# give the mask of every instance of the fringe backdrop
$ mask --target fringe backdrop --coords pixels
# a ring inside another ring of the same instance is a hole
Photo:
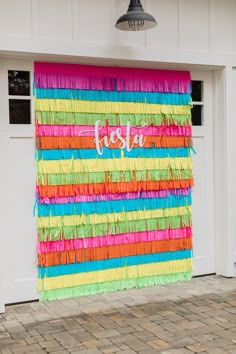
[[[88,66],[35,62],[36,153],[37,167],[38,287],[41,300],[50,300],[186,280],[191,279],[192,265],[191,189],[193,185],[191,153],[191,80],[189,72]]]

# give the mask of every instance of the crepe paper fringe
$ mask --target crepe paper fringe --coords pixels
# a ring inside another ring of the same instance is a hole
[[[185,114],[189,115],[191,109],[190,105],[169,105],[155,104],[127,102],[107,102],[74,100],[46,99],[35,99],[35,110],[38,111],[70,112],[93,113],[114,113],[112,114],[121,113],[128,114],[132,113],[143,114]]]
[[[38,229],[38,236],[39,242],[46,241],[69,240],[73,239],[102,236],[109,236],[119,234],[123,234],[137,232],[145,232],[154,230],[175,229],[192,226],[192,220],[190,214],[184,214],[180,215],[160,218],[139,220],[129,221],[127,224],[127,221],[120,222],[107,224],[107,223],[102,224],[98,224],[73,226],[64,226],[60,228],[56,227],[56,228],[49,227],[49,228]]]
[[[72,250],[60,252],[53,252],[45,254],[39,254],[38,259],[38,265],[42,267],[46,267],[64,264],[69,264],[101,260],[123,257],[134,256],[145,254],[161,253],[166,252],[174,252],[179,250],[192,249],[192,236],[187,238],[175,239],[171,240],[159,241],[145,241],[138,243],[128,243],[119,245],[102,247]]]
[[[192,148],[191,105],[191,80],[189,72],[166,71],[40,63],[35,63],[37,175],[38,235],[38,288],[42,300],[106,291],[133,286],[144,286],[166,282],[190,279],[192,270],[192,229],[191,188],[193,184],[190,153]],[[136,140],[141,134],[144,141],[141,149]],[[97,125],[99,142],[95,140],[96,136],[95,125]],[[114,134],[118,135],[115,143],[111,143]],[[98,155],[96,143],[103,154]]]
[[[124,234],[118,234],[110,236],[102,236],[81,238],[75,239],[55,241],[38,242],[37,246],[37,250],[39,254],[46,253],[58,252],[76,250],[82,249],[83,251],[88,248],[107,247],[111,250],[111,247],[124,244],[125,245],[131,243],[131,244],[145,242],[159,241],[159,248],[163,247],[162,245],[163,241],[166,241],[178,239],[183,239],[187,238],[192,237],[192,227],[181,227],[183,228],[161,230],[157,230],[140,232],[132,232]],[[96,250],[93,251],[96,253]]]
[[[113,213],[126,212],[138,210],[148,210],[157,209],[172,208],[180,206],[187,206],[192,204],[192,198],[190,194],[186,196],[174,196],[174,195],[164,198],[141,198],[133,200],[125,200],[103,201],[90,202],[78,203],[60,204],[48,205],[38,205],[38,216],[58,216],[67,215],[90,214],[96,214]]]
[[[36,136],[68,136],[72,137],[83,136],[91,136],[95,137],[95,128],[90,126],[84,126],[54,125],[36,125]],[[132,127],[130,131],[130,136],[140,135],[147,136],[192,136],[192,126],[154,126],[136,127]],[[110,136],[114,130],[119,129],[121,136],[126,137],[127,131],[127,126],[102,126],[99,132],[99,137]],[[94,148],[95,144],[94,142],[90,148]]]
[[[142,126],[145,124],[146,126],[155,125],[153,126],[164,125],[178,125],[182,126],[187,125],[191,125],[191,114],[186,115],[180,114],[179,115],[173,114],[136,114],[132,113],[128,114],[118,114],[96,113],[56,112],[52,112],[36,111],[36,120],[37,124],[54,125],[81,125],[94,126],[99,119],[102,125],[116,126],[121,125],[125,125],[129,121],[132,126]]]
[[[64,89],[54,89],[36,88],[35,91],[36,97],[39,99],[61,99],[94,101],[129,102],[142,103],[156,104],[179,105],[189,105],[191,100],[190,94],[161,93],[145,92],[128,92],[92,90],[86,90]]]
[[[50,137],[45,136],[43,137],[36,137],[36,143],[37,149],[87,149],[92,147],[94,143],[94,137],[56,137],[58,136]],[[166,136],[145,136],[144,148],[165,148],[188,147],[192,147],[192,141],[191,137],[179,136],[180,137]],[[119,148],[120,142],[115,143],[117,144],[113,144],[108,148]],[[133,145],[133,141],[134,137],[130,137],[130,145]],[[104,147],[104,141],[102,140],[101,144],[101,148]],[[133,148],[139,148],[135,144]]]
[[[38,217],[57,216],[73,215],[86,214],[100,214],[115,213],[135,211],[140,210],[144,210],[161,209],[179,207],[193,204],[192,203],[191,193],[187,196],[172,196],[165,198],[141,198],[134,200],[126,200],[104,201],[95,202],[79,203],[74,203],[54,205],[38,205]]]
[[[67,149],[61,149],[59,150],[38,150],[36,153],[37,160],[51,160],[72,159],[96,159],[98,155],[97,150],[95,149],[75,149],[71,150]],[[113,158],[121,158],[122,154],[122,153],[120,149],[112,149],[104,148],[103,150],[103,154],[101,157],[102,159]],[[151,153],[151,151],[147,151],[147,156],[148,158]]]
[[[109,194],[91,195],[79,195],[75,197],[59,197],[51,198],[47,197],[43,198],[38,198],[37,201],[38,205],[43,204],[59,204],[76,203],[83,202],[104,201],[108,201],[125,199],[127,200],[131,199],[144,198],[162,198],[167,197],[172,195],[175,196],[187,195],[192,192],[190,188],[185,188],[181,189],[174,189],[164,190],[154,191],[156,190],[150,191],[138,192],[128,193],[130,192],[124,193]]]
[[[191,280],[192,274],[191,272],[181,272],[183,273],[168,274],[162,275],[158,275],[146,277],[138,277],[131,279],[127,279],[110,282],[97,283],[80,286],[76,286],[72,287],[53,290],[45,291],[40,292],[40,301],[47,301],[58,300],[67,298],[71,298],[81,296],[85,296],[95,294],[99,294],[112,292],[122,290],[126,290],[134,288],[139,288],[158,285],[164,285],[169,283],[182,282]]]
[[[157,92],[190,93],[191,91],[191,80],[190,73],[186,71],[174,71],[150,69],[131,68],[90,66],[88,65],[79,65],[52,63],[45,63],[35,62],[34,67],[34,83],[36,88],[57,88],[101,90],[114,91],[134,91]]]
[[[140,158],[138,159],[134,158],[130,158],[114,159],[86,159],[82,160],[78,159],[63,160],[45,161],[38,161],[37,164],[38,169],[38,173],[42,174],[55,173],[67,173],[90,172],[95,172],[118,171],[138,171],[143,170],[143,166],[145,166],[147,170],[170,169],[192,169],[192,160],[189,156],[185,158],[166,158],[158,159]]]
[[[128,221],[149,219],[160,218],[179,215],[187,214],[191,214],[192,210],[191,206],[185,206],[180,206],[173,208],[158,209],[148,210],[137,210],[128,212],[124,211],[116,213],[114,212],[106,214],[89,214],[69,215],[38,217],[37,221],[37,225],[38,229],[47,228],[58,228],[70,226],[87,225],[94,224],[113,223],[125,221],[128,222]]]
[[[109,253],[114,256],[113,249],[117,252],[117,247],[124,247],[127,251],[126,245],[131,245],[133,250],[137,248],[136,244],[149,243],[157,241],[159,249],[163,252],[168,250],[171,251],[173,246],[183,245],[183,249],[188,248],[185,244],[191,241],[185,240],[192,238],[192,227],[184,227],[177,229],[158,230],[139,232],[133,232],[126,234],[118,234],[110,236],[102,236],[81,238],[69,240],[38,242],[37,249],[39,256],[39,258],[42,253],[45,261],[48,252],[49,256],[54,253],[63,257],[63,255],[72,254],[73,251],[83,255],[86,258],[88,251],[90,256],[90,252],[95,257],[99,251],[96,250],[97,247],[103,250],[108,249],[107,255]],[[168,243],[169,249],[165,248]],[[81,259],[79,255],[77,259]],[[91,249],[91,252],[88,250],[86,249]]]
[[[190,157],[190,148],[182,147],[180,148],[171,148],[167,149],[161,148],[158,149],[154,148],[137,148],[128,152],[125,148],[124,152],[120,149],[113,149],[103,148],[103,154],[100,158],[104,159],[111,158],[120,158],[124,157],[131,158],[166,158],[170,157],[174,158],[181,157]],[[71,150],[67,149],[62,149],[58,150],[37,150],[36,155],[37,160],[50,160],[73,159],[97,159],[98,154],[96,149],[75,149]]]
[[[114,182],[123,182],[154,181],[177,180],[185,180],[190,179],[193,177],[191,169],[179,170],[172,169],[162,170],[138,171],[137,172],[129,171],[121,172],[123,171],[99,172],[92,173],[84,172],[86,173],[81,173],[53,174],[48,174],[46,175],[40,174],[38,178],[38,184],[44,186],[50,186],[76,184],[84,184],[88,183],[93,184],[99,183]]]
[[[73,197],[85,195],[103,194],[116,193],[139,192],[158,190],[170,189],[187,188],[193,187],[193,179],[188,179],[184,180],[176,180],[154,181],[144,181],[122,182],[113,182],[90,184],[79,184],[65,185],[47,186],[37,185],[37,194],[40,199],[46,197],[50,198],[59,197]]]
[[[152,276],[164,274],[187,272],[192,271],[192,259],[187,258],[187,259],[178,260],[154,263],[146,264],[142,264],[117,268],[115,272],[113,269],[100,270],[70,275],[59,276],[47,278],[41,279],[43,278],[38,279],[38,291],[46,290],[59,289],[65,287],[69,287],[81,285],[91,284],[96,282],[101,283],[109,281],[114,281],[124,279],[130,279],[138,277]]]
[[[124,182],[153,181],[176,180],[185,180],[193,178],[192,170],[185,169],[177,170],[172,170],[161,170],[139,171],[135,172],[131,171],[124,171],[126,172],[119,171],[87,173],[83,173],[51,174],[46,175],[40,174],[38,178],[38,184],[45,186],[50,186],[74,184],[96,183],[115,182]]]
[[[115,268],[128,267],[153,263],[166,262],[172,261],[183,260],[188,259],[192,257],[192,250],[182,250],[180,251],[169,252],[146,254],[141,254],[133,256],[127,256],[121,257],[102,260],[92,261],[86,261],[81,263],[51,266],[47,267],[38,267],[38,278],[48,278],[64,276],[80,273],[84,273],[98,271],[110,270]]]

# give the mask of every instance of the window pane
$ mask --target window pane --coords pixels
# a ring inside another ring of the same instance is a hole
[[[202,112],[203,106],[199,105],[194,105],[191,111],[192,115],[192,125],[195,126],[201,126],[202,124]]]
[[[31,124],[31,101],[29,100],[21,100],[9,99],[9,120],[10,124]]]
[[[201,102],[202,100],[202,90],[203,84],[202,86],[202,81],[192,81],[192,101],[195,102]]]
[[[13,71],[9,70],[8,73],[8,91],[9,95],[13,95],[28,96],[30,95],[30,73],[27,71]]]

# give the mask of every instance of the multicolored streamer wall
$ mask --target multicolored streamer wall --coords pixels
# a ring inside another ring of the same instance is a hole
[[[73,65],[35,62],[35,93],[37,182],[38,288],[41,300],[51,300],[187,280],[191,278],[192,266],[191,189],[193,185],[191,150],[191,80],[189,72]]]

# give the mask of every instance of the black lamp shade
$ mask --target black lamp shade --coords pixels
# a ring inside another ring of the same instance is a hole
[[[141,31],[153,28],[157,25],[155,18],[151,15],[145,12],[144,11],[142,6],[140,0],[131,0],[130,3],[127,13],[120,17],[116,23],[115,27],[120,30],[127,31]]]

